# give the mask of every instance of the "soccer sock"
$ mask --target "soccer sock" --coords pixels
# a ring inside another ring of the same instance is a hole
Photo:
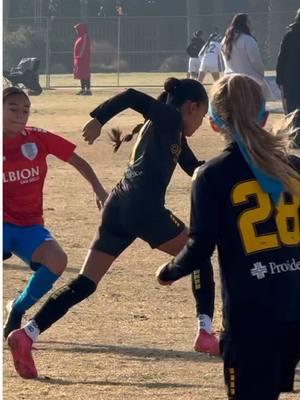
[[[198,330],[202,329],[206,331],[209,334],[213,333],[212,332],[212,321],[210,317],[208,315],[204,314],[200,314],[198,317]]]
[[[82,275],[79,275],[68,284],[54,291],[47,301],[33,318],[40,332],[42,332],[49,328],[52,324],[64,316],[70,308],[91,295],[97,288],[96,284],[90,279]]]
[[[26,333],[28,337],[30,337],[33,342],[35,342],[37,339],[40,332],[40,331],[35,321],[34,320],[30,320],[24,327],[25,333]]]
[[[54,283],[59,277],[59,275],[53,273],[46,267],[42,265],[39,269],[32,274],[21,294],[15,299],[13,307],[20,312],[24,312],[34,305],[39,299],[51,289]]]
[[[80,80],[81,85],[81,89],[84,90],[85,90],[85,80]]]
[[[196,312],[197,316],[205,315],[209,317],[212,322],[214,311],[215,287],[213,273],[213,268],[211,263],[208,260],[206,263],[202,264],[200,269],[194,270],[192,274],[192,289],[196,304]]]

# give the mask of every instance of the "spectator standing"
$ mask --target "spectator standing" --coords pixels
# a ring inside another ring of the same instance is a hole
[[[281,91],[284,100],[286,104],[286,108],[287,114],[300,108],[300,74],[299,70],[300,62],[300,9],[299,7],[295,18],[295,22],[289,25],[288,29],[283,38],[278,57],[276,71],[276,81]],[[300,135],[299,131],[300,127],[300,118],[298,117],[296,121],[296,126],[298,129],[298,133],[296,134],[295,141],[297,147],[300,147]]]
[[[91,84],[90,73],[91,49],[90,39],[88,34],[86,24],[80,23],[74,26],[78,36],[74,44],[73,57],[73,67],[74,79],[79,79],[81,84],[81,90],[76,95],[92,95],[90,88]]]
[[[194,32],[193,36],[186,50],[190,58],[189,57],[188,72],[188,78],[197,79],[198,77],[198,73],[200,65],[199,53],[202,48],[205,44],[205,42],[202,37],[203,33],[200,29],[199,31]]]
[[[226,30],[224,38],[222,42],[222,53],[225,70],[224,71],[224,75],[235,73],[245,74],[256,80],[260,85],[263,91],[264,96],[266,100],[272,99],[273,95],[264,78],[264,66],[258,45],[256,40],[251,33],[251,23],[247,14],[236,14],[227,30]]]

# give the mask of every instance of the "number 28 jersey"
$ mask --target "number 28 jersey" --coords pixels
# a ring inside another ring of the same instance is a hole
[[[66,162],[73,153],[76,146],[65,139],[59,136],[39,128],[26,127],[22,133],[12,138],[3,140],[3,221],[21,226],[27,226],[37,224],[43,224],[43,186],[47,171],[47,166],[46,157],[51,154]]]
[[[237,323],[259,315],[272,317],[279,320],[300,321],[300,198],[286,193],[282,194],[278,205],[274,205],[269,195],[262,190],[242,156],[237,145],[233,143],[221,155],[199,168],[193,183],[190,229],[190,238],[184,250],[173,261],[180,265],[197,263],[198,265],[213,254],[215,246],[218,251],[222,282],[226,318],[233,315]],[[300,159],[293,155],[290,161],[300,173]],[[300,186],[300,180],[295,185]]]

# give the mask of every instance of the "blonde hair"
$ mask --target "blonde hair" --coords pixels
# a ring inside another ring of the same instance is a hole
[[[233,132],[238,132],[247,148],[250,157],[256,166],[269,175],[279,180],[288,192],[300,196],[300,174],[294,169],[289,160],[289,150],[292,142],[291,135],[293,132],[293,115],[286,119],[276,132],[270,132],[261,127],[257,118],[260,110],[265,101],[263,95],[261,88],[257,82],[247,76],[239,74],[232,74],[222,78],[215,83],[212,89],[212,98],[211,102],[214,112],[225,122],[226,127],[221,130],[225,135],[226,140],[231,142],[234,141]],[[295,179],[299,181],[299,185],[295,185]]]

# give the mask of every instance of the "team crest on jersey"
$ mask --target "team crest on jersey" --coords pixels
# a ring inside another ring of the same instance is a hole
[[[170,148],[172,154],[176,160],[179,158],[181,151],[181,147],[177,144],[172,144]]]
[[[29,142],[31,143],[26,143],[21,146],[21,150],[23,155],[30,160],[34,160],[38,153],[38,149],[35,143]]]

